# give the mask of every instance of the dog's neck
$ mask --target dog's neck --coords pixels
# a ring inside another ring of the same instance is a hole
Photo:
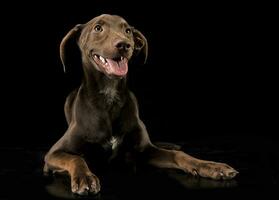
[[[94,68],[93,67],[88,69],[89,68],[84,67],[84,77],[83,84],[86,89],[87,93],[88,91],[88,95],[92,96],[93,98],[97,96],[103,96],[105,101],[109,105],[121,100],[122,93],[123,94],[126,90],[126,77],[121,78],[111,78],[100,72]]]

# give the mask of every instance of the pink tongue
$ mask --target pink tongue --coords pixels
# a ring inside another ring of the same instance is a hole
[[[128,65],[127,60],[125,57],[123,60],[119,61],[118,62],[111,59],[106,59],[106,60],[108,63],[108,67],[106,69],[109,74],[112,74],[120,76],[126,75],[128,71]]]

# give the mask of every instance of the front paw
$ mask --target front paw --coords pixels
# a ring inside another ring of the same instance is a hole
[[[90,172],[84,173],[86,172],[80,172],[74,174],[71,179],[71,188],[73,193],[84,196],[84,195],[88,195],[89,193],[93,194],[97,194],[100,190],[100,182],[97,176]]]
[[[206,161],[198,163],[196,170],[197,174],[203,177],[212,178],[212,179],[219,180],[223,179],[224,180],[228,180],[234,178],[239,172],[234,169],[228,165],[224,163],[212,162],[209,161]]]

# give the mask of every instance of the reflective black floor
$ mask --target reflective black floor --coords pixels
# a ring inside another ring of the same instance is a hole
[[[225,138],[214,138],[194,139],[181,143],[183,150],[190,154],[201,158],[228,163],[238,170],[240,173],[238,177],[231,181],[216,181],[200,178],[195,178],[175,170],[163,170],[151,168],[143,168],[131,169],[124,167],[110,167],[99,175],[102,185],[102,189],[100,194],[94,197],[88,197],[84,199],[102,199],[106,200],[111,199],[115,200],[128,199],[189,199],[196,198],[201,199],[205,198],[220,199],[252,198],[259,197],[270,199],[274,194],[278,197],[276,190],[278,183],[279,172],[278,157],[274,140],[270,138],[261,137]],[[7,148],[0,148],[1,163],[0,168],[0,178],[1,182],[0,195],[0,199],[66,199],[81,198],[74,196],[70,193],[69,180],[67,177],[59,175],[47,177],[42,176],[43,156],[47,149],[43,148],[33,149],[24,148],[20,147],[16,148]]]

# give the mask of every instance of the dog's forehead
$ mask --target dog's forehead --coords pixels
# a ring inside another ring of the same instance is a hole
[[[121,24],[128,24],[126,20],[121,17],[117,15],[114,15],[105,14],[98,16],[92,19],[89,23],[93,23],[93,24],[101,22],[103,23],[114,24],[112,25]]]

